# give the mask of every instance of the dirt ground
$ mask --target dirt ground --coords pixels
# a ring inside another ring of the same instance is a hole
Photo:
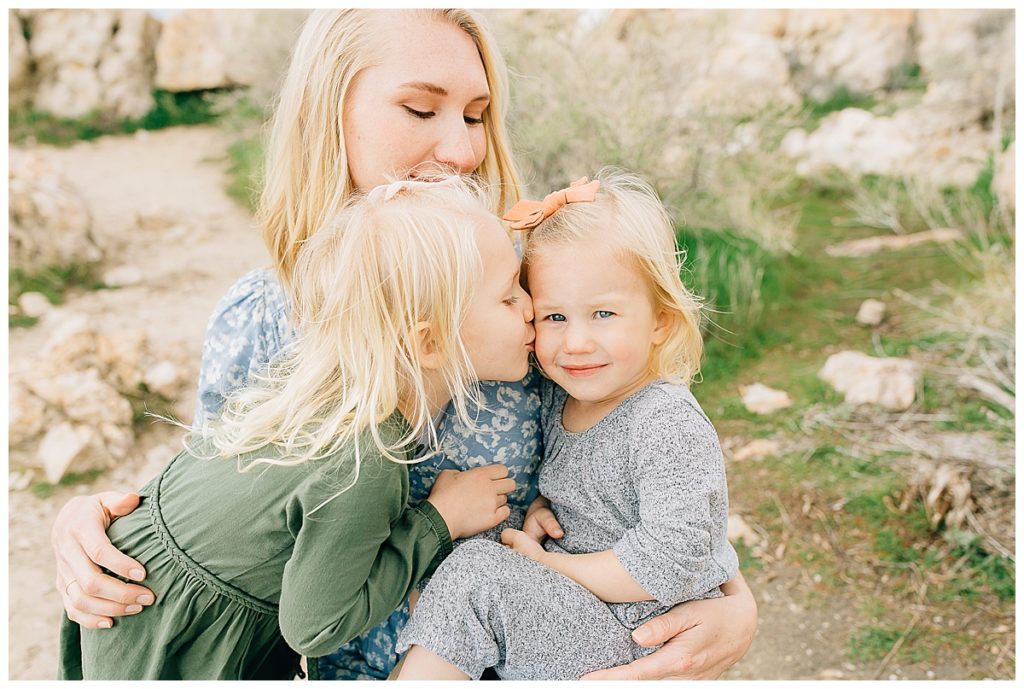
[[[37,351],[63,317],[72,312],[88,314],[101,330],[143,326],[153,340],[180,350],[191,366],[187,376],[195,380],[206,322],[218,298],[244,272],[266,262],[266,255],[250,214],[224,194],[227,136],[215,127],[189,127],[147,133],[133,137],[110,137],[48,152],[92,206],[95,225],[107,244],[115,245],[108,266],[131,265],[143,271],[143,283],[122,289],[72,293],[62,307],[32,328],[10,331],[10,355],[12,363]],[[895,662],[852,663],[846,654],[851,629],[866,621],[856,591],[815,595],[817,583],[810,572],[785,561],[746,574],[760,605],[760,630],[748,655],[725,675],[727,679],[890,679],[967,678],[969,670],[952,657],[947,665],[903,667]],[[58,488],[50,497],[40,498],[27,490],[12,490],[9,495],[9,663],[11,679],[44,679],[54,677],[61,604],[54,586],[55,568],[49,544],[49,529],[60,506],[72,496],[104,489],[135,489],[159,469],[159,461],[145,459],[148,449],[178,441],[176,431],[156,425],[141,436],[135,458],[89,484]],[[191,388],[177,404],[180,417],[189,418],[195,399]],[[136,216],[166,219],[140,229]]]

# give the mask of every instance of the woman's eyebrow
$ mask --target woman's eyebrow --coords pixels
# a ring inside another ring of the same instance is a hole
[[[400,88],[410,88],[427,92],[437,96],[446,97],[449,95],[446,89],[439,85],[428,82],[416,81],[412,82],[407,82],[401,85]],[[489,94],[482,94],[472,99],[470,102],[487,101],[491,100]]]

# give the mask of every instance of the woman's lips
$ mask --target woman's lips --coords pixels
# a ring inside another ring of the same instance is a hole
[[[607,365],[601,364],[591,364],[589,365],[574,365],[570,366],[566,365],[562,365],[561,368],[569,375],[575,378],[584,378],[594,375],[605,367]]]

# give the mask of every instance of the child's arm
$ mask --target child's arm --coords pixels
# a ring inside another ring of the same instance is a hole
[[[521,531],[513,529],[505,529],[501,536],[502,542],[534,560],[574,580],[589,590],[603,602],[631,602],[655,599],[625,569],[611,550],[577,555],[545,551],[536,540]]]
[[[449,533],[437,510],[427,501],[414,508],[404,509],[403,473],[406,467],[386,461],[365,461],[356,484],[314,512],[317,506],[347,485],[348,480],[330,482],[330,488],[313,486],[288,506],[288,527],[296,536],[294,548],[284,570],[279,616],[282,634],[291,647],[307,657],[327,654],[387,617],[405,599],[423,576],[432,572],[452,547]]]

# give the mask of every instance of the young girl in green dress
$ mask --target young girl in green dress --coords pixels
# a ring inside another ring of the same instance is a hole
[[[450,401],[460,418],[468,416],[478,380],[522,380],[534,339],[531,301],[518,283],[519,261],[481,188],[455,176],[437,182],[393,182],[351,202],[301,249],[294,276],[299,337],[294,347],[251,386],[229,396],[221,417],[190,436],[182,453],[141,491],[142,507],[116,521],[107,532],[115,546],[144,564],[157,601],[142,614],[124,618],[110,630],[87,629],[65,619],[61,631],[61,677],[69,679],[289,679],[297,674],[299,657],[326,654],[385,619],[451,550],[453,540],[489,529],[508,517],[507,495],[515,485],[502,464],[442,473],[425,503],[409,508],[408,464],[436,441],[436,418]]]

